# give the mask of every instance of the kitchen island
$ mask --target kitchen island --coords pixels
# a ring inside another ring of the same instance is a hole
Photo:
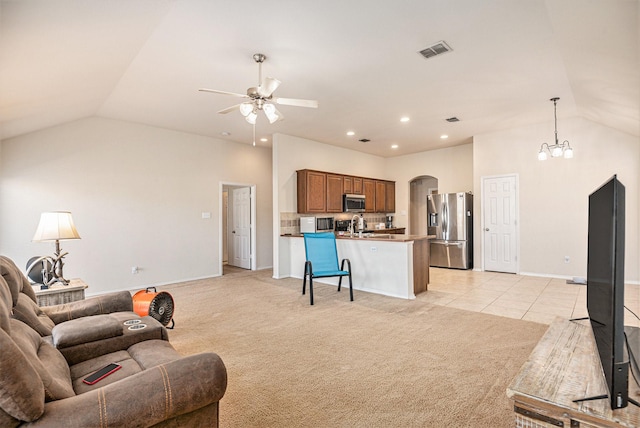
[[[416,295],[427,290],[429,279],[429,241],[433,236],[422,235],[368,234],[362,237],[338,236],[336,242],[339,259],[347,258],[351,261],[353,286],[354,289],[406,299],[414,299]],[[300,235],[281,235],[280,240],[280,255],[281,277],[303,278],[305,259],[304,238]],[[313,282],[321,282],[338,286],[338,278],[317,278]]]

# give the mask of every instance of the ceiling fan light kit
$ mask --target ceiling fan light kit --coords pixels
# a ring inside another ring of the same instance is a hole
[[[550,99],[554,104],[554,120],[555,134],[554,132],[555,143],[551,145],[543,142],[538,153],[538,160],[543,161],[547,159],[549,154],[552,158],[563,157],[567,159],[573,158],[573,151],[567,139],[561,145],[558,140],[557,123],[557,116],[556,109],[557,101],[561,98],[555,97]]]
[[[254,139],[253,143],[255,146],[255,126],[258,115],[258,111],[263,111],[269,122],[271,124],[284,119],[284,115],[276,109],[276,104],[312,108],[317,108],[319,103],[315,100],[310,100],[286,98],[277,98],[272,95],[282,82],[277,79],[267,76],[263,81],[262,76],[262,63],[268,58],[263,54],[257,53],[252,56],[254,60],[258,65],[258,86],[248,88],[246,94],[242,94],[212,89],[200,88],[199,91],[227,95],[250,99],[239,104],[218,111],[219,114],[226,114],[235,110],[239,110],[245,120],[254,126]]]

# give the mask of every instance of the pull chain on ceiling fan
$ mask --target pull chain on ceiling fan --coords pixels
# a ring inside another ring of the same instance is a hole
[[[225,95],[229,95],[244,98],[248,98],[249,100],[218,111],[219,114],[225,114],[237,110],[244,116],[246,121],[250,123],[254,126],[254,139],[253,143],[255,146],[255,125],[259,110],[263,111],[268,120],[272,124],[279,120],[283,120],[284,116],[277,109],[275,104],[314,108],[318,108],[318,102],[315,100],[310,100],[274,97],[273,94],[278,87],[282,83],[277,79],[267,76],[263,81],[262,76],[262,63],[267,59],[264,54],[257,53],[253,55],[253,59],[258,65],[258,86],[248,88],[246,94],[242,94],[212,89],[200,88],[199,91],[208,92]]]

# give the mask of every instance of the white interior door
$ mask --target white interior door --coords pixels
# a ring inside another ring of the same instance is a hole
[[[231,265],[247,269],[251,269],[251,196],[249,187],[233,189],[233,214],[232,218],[233,224],[232,234],[233,244],[233,255]]]
[[[490,271],[517,273],[518,238],[517,199],[517,178],[514,174],[509,176],[491,177],[483,178],[483,217],[484,269]]]

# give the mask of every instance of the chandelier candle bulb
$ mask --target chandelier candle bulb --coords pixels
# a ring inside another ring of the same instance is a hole
[[[556,97],[549,100],[554,103],[554,126],[555,130],[554,135],[554,139],[555,143],[551,145],[543,142],[538,153],[538,160],[543,161],[547,159],[547,152],[551,157],[555,158],[563,156],[566,160],[567,159],[573,158],[573,151],[568,141],[566,139],[561,145],[558,140],[557,123],[557,118],[556,107],[558,99],[560,98]]]

